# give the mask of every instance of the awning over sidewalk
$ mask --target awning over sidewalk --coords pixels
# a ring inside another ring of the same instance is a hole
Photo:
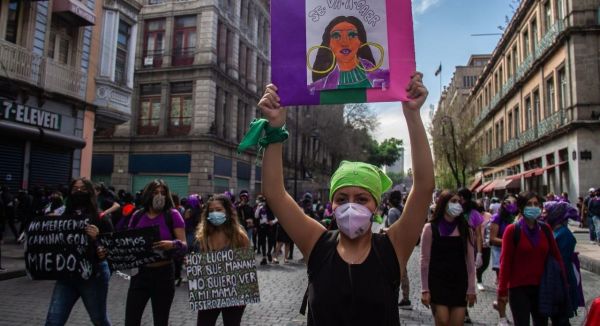
[[[495,179],[489,183],[485,188],[483,188],[482,192],[486,193],[491,192],[493,191],[498,183],[503,181],[503,179]]]
[[[478,192],[483,192],[483,189],[488,185],[493,182],[491,181],[486,181],[488,182],[483,182],[480,186],[475,189],[475,192],[480,193]]]
[[[472,192],[474,191],[477,186],[481,183],[482,179],[482,177],[477,177],[469,187],[468,189]]]

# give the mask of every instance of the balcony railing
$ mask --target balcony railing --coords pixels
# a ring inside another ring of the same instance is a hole
[[[509,140],[504,145],[493,150],[488,154],[484,155],[482,159],[484,164],[488,164],[504,155],[507,155],[531,143],[536,141],[540,138],[549,134],[567,123],[564,110],[560,110],[543,120],[536,125],[531,127],[516,137]]]
[[[173,49],[172,65],[175,66],[192,65],[194,60],[194,55],[195,47],[189,47],[187,48],[177,48]]]
[[[87,74],[76,68],[58,63],[50,59],[37,55],[26,49],[5,41],[0,41],[0,76],[10,79],[25,82],[34,86],[54,92],[70,96],[81,100],[85,100]]]
[[[85,97],[86,86],[85,86],[87,75],[70,67],[57,63],[51,60],[46,60],[46,72],[44,78],[44,85],[46,89],[54,92],[66,94],[76,98],[84,99]]]
[[[40,76],[42,72],[43,64],[43,58],[33,54],[33,53],[13,44],[8,42],[0,41],[0,75],[7,78],[14,79],[29,83],[40,87]]]
[[[532,67],[534,62],[544,54],[554,43],[562,31],[564,31],[564,24],[562,20],[559,20],[551,26],[541,40],[537,43],[534,51],[526,57],[516,71],[514,75],[507,79],[500,91],[491,101],[489,108],[482,110],[480,116],[475,119],[475,126],[479,125],[482,121],[486,119],[488,114],[495,109],[495,107],[500,101],[513,87],[517,82],[521,81]]]

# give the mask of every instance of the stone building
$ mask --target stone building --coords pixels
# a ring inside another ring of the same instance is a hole
[[[473,160],[469,150],[463,145],[469,142],[469,131],[472,127],[472,121],[467,118],[467,102],[476,83],[492,55],[472,55],[466,65],[456,67],[452,78],[449,84],[442,93],[436,110],[432,117],[432,125],[431,132],[434,144],[435,166],[438,187],[456,187],[456,181],[452,174],[448,159],[452,160],[453,167],[459,172],[458,177],[462,184],[466,185],[467,180],[463,180],[462,167],[466,166],[465,171],[472,169],[469,165]],[[456,144],[456,152],[453,150]],[[465,174],[464,179],[468,179]]]
[[[91,32],[98,21],[95,11],[100,4],[92,0],[78,1],[65,0],[35,1],[1,0],[0,5],[0,123],[0,184],[9,186],[12,192],[37,186],[55,186],[67,184],[72,177],[86,174],[91,160],[91,152],[94,109],[87,96],[91,90],[88,82],[94,77],[97,58],[90,49],[98,44]]]
[[[133,85],[133,101],[130,120],[116,127],[98,128],[93,163],[93,179],[111,184],[116,188],[137,191],[154,178],[163,178],[175,192],[184,196],[190,193],[219,193],[227,190],[236,193],[244,189],[256,193],[260,191],[261,168],[255,165],[256,152],[237,154],[236,150],[251,121],[261,114],[256,105],[270,79],[269,2],[254,0],[210,0],[190,1],[148,0],[141,10],[135,62],[135,79]],[[298,122],[300,132],[294,134],[296,121],[304,119],[307,113],[327,109],[290,108],[288,124],[294,138],[288,142],[286,153],[290,160],[295,156],[297,164],[286,164],[286,182],[291,189],[294,180],[299,191],[316,191],[326,185],[325,175],[317,173],[294,174],[294,165],[301,173],[299,160],[319,157],[321,164],[313,171],[321,171],[322,165],[331,168],[331,159],[325,147],[314,145],[319,143],[318,134],[311,129],[304,129],[302,121]],[[338,112],[342,124],[342,107],[334,107],[327,113]],[[298,151],[296,156],[289,154],[294,150]]]
[[[500,195],[506,191],[532,190],[542,194],[566,191],[573,200],[600,182],[600,173],[597,167],[600,156],[600,79],[598,73],[600,66],[598,51],[600,44],[600,25],[598,11],[600,0],[524,0],[507,27],[482,75],[477,82],[467,104],[470,113],[475,122],[472,144],[481,154],[481,173],[476,181],[483,183],[476,189],[482,192]]]

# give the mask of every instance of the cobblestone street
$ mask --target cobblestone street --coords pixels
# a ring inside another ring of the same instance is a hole
[[[305,266],[301,262],[284,265],[258,266],[261,303],[248,306],[243,319],[243,325],[284,325],[289,326],[306,325],[306,318],[298,313],[307,282]],[[0,325],[43,325],[53,287],[53,281],[30,281],[25,277],[0,282]],[[420,248],[417,247],[411,258],[408,269],[411,283],[411,300],[413,304],[413,310],[400,310],[402,325],[433,325],[431,314],[420,302],[420,287],[418,253]],[[469,311],[475,325],[494,325],[497,321],[497,314],[491,305],[495,297],[495,292],[491,290],[493,286],[493,273],[489,269],[485,274],[486,291],[478,293],[478,304]],[[108,301],[109,317],[114,325],[123,325],[125,302],[129,282],[118,276],[112,275]],[[177,290],[171,311],[171,325],[194,325],[197,317],[188,307],[186,282],[182,284]],[[583,271],[585,295],[588,302],[593,298],[600,295],[600,276]],[[89,318],[80,300],[71,314],[68,325],[89,325]],[[152,325],[151,309],[149,303],[144,314],[143,325]],[[584,317],[584,312],[581,308],[579,315],[571,320],[573,325],[580,325]]]

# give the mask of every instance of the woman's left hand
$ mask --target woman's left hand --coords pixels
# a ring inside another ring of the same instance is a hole
[[[97,226],[93,225],[88,225],[85,229],[86,232],[88,236],[89,236],[93,239],[91,240],[96,240],[97,237],[99,233],[99,230]]]
[[[424,85],[422,81],[423,75],[421,72],[416,72],[411,76],[411,80],[406,90],[408,94],[409,101],[403,102],[403,108],[406,109],[419,111],[426,99],[428,95],[428,90]]]
[[[170,250],[174,248],[174,246],[173,241],[167,240],[164,240],[160,241],[153,243],[153,249],[164,250]]]
[[[474,305],[477,301],[476,294],[467,294],[466,299],[467,302],[469,307],[473,307]]]

